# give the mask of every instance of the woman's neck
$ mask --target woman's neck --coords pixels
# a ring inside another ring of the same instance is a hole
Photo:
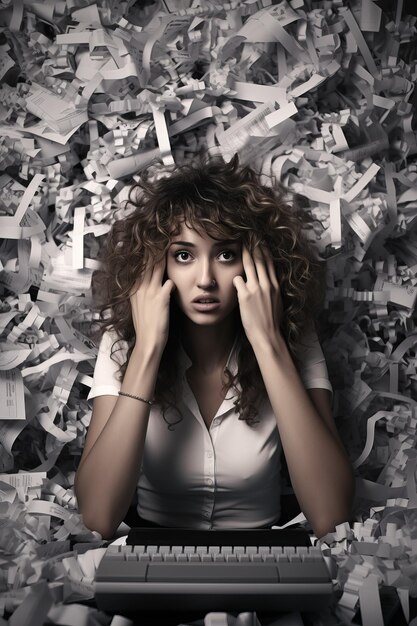
[[[238,327],[235,315],[231,314],[219,324],[211,326],[206,326],[198,325],[192,322],[187,317],[183,320],[181,328],[181,342],[185,350],[192,362],[192,366],[194,370],[203,374],[208,375],[223,371],[236,336]]]

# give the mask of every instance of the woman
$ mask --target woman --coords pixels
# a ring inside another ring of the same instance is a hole
[[[322,536],[350,517],[354,487],[353,471],[335,426],[330,403],[332,389],[313,321],[321,306],[319,265],[302,231],[307,214],[285,203],[280,186],[266,187],[252,168],[240,166],[237,155],[227,164],[217,157],[181,167],[150,182],[145,177],[132,188],[129,198],[135,209],[123,220],[115,221],[102,252],[102,269],[95,274],[95,295],[101,302],[101,339],[90,397],[94,397],[92,417],[75,481],[75,492],[85,525],[110,539],[125,516],[137,488],[139,516],[151,524],[197,528],[252,528],[270,526],[280,518],[280,459],[284,452],[295,495],[316,536]],[[111,351],[119,342],[121,354]]]

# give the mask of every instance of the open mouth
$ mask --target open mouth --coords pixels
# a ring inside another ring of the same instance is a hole
[[[197,310],[202,311],[209,311],[217,308],[221,305],[219,301],[212,300],[208,300],[204,299],[204,300],[193,301],[193,305]]]

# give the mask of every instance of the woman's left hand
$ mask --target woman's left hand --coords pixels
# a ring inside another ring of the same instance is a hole
[[[271,254],[265,246],[261,250],[260,245],[256,247],[252,256],[247,247],[243,244],[242,260],[247,279],[246,283],[241,275],[233,278],[233,284],[237,290],[241,319],[247,337],[253,347],[261,342],[272,342],[282,335],[280,327],[283,317],[283,308],[281,294]]]

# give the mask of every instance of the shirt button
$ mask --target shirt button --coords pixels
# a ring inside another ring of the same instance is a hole
[[[213,455],[214,454],[210,451],[207,451],[207,455],[210,459]]]
[[[205,511],[203,513],[203,517],[204,517],[208,518],[210,515],[210,513]]]
[[[211,479],[207,479],[207,484],[212,485],[213,484],[213,480]]]

